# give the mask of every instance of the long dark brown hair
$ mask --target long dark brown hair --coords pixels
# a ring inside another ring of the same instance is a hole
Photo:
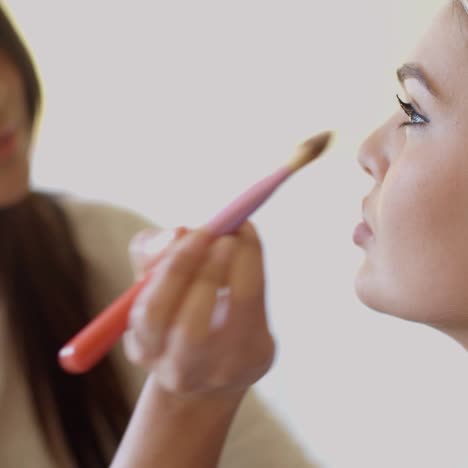
[[[31,191],[21,201],[0,209],[0,287],[7,309],[8,322],[16,357],[24,373],[39,426],[52,454],[56,454],[57,442],[54,432],[58,429],[75,464],[81,468],[106,468],[129,420],[130,406],[115,366],[110,359],[105,360],[89,373],[81,376],[70,376],[63,372],[57,364],[57,350],[90,319],[93,303],[86,262],[79,252],[70,224],[55,194]],[[41,104],[41,89],[31,56],[0,1],[0,46],[18,68],[22,76],[31,127],[33,127]]]

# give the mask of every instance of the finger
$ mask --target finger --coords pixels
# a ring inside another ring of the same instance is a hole
[[[154,237],[149,237],[144,240],[142,247],[141,268],[144,276],[149,270],[154,268],[162,259],[166,254],[171,245],[184,237],[187,233],[192,232],[187,228],[182,226],[171,230],[169,230]]]
[[[212,235],[202,229],[188,233],[169,247],[164,257],[158,265],[154,275],[136,299],[130,314],[130,324],[134,329],[137,337],[147,348],[150,353],[155,353],[159,351],[162,344],[162,339],[177,308],[196,272],[202,263],[212,239]]]
[[[232,300],[244,303],[258,298],[264,294],[264,275],[263,252],[262,244],[254,226],[249,222],[245,222],[235,234],[239,240],[239,251],[233,260],[228,279],[231,289]]]
[[[194,231],[184,226],[180,226],[176,228],[176,232],[175,236],[176,240],[178,240],[182,238],[188,233]]]
[[[236,232],[236,235],[243,243],[248,244],[255,248],[261,252],[263,248],[260,238],[255,227],[253,223],[249,221],[245,221],[238,229]]]
[[[163,231],[156,229],[151,228],[147,228],[140,231],[135,234],[131,239],[128,245],[128,252],[131,266],[134,276],[136,280],[140,279],[143,273],[143,260],[144,256],[143,251],[143,246],[146,239],[152,236],[156,236],[162,233]]]
[[[158,229],[146,229],[136,234],[131,240],[129,244],[129,251],[133,273],[136,280],[142,279],[148,270],[152,268],[159,259],[161,258],[165,248],[173,242],[182,238],[189,232],[188,228],[182,226],[175,229],[156,230]]]
[[[126,356],[129,361],[137,365],[142,366],[146,368],[151,365],[151,357],[145,353],[145,348],[136,335],[135,330],[129,328],[123,335],[123,344]]]
[[[214,242],[203,264],[198,271],[196,276],[180,307],[180,314],[177,320],[176,328],[182,332],[185,338],[189,338],[192,343],[197,344],[202,342],[212,329],[214,314],[218,313],[216,320],[219,326],[223,318],[218,316],[227,313],[228,301],[223,298],[219,298],[219,292],[224,290],[227,283],[230,265],[238,247],[239,242],[235,236],[223,236]]]

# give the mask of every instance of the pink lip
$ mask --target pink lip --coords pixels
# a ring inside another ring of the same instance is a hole
[[[10,126],[0,130],[0,160],[6,160],[14,154],[16,148],[17,136],[16,127]]]
[[[369,238],[373,237],[373,233],[371,229],[368,224],[364,221],[359,224],[356,227],[353,234],[353,242],[357,245],[363,245]]]

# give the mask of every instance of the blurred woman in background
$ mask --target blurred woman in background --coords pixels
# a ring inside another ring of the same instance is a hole
[[[187,405],[182,423],[189,433],[178,432],[173,440],[173,415],[165,412],[178,397],[154,379],[155,373],[141,370],[130,364],[119,348],[90,372],[79,376],[66,375],[57,365],[57,350],[100,310],[132,284],[134,271],[146,267],[145,259],[139,254],[142,237],[159,232],[159,228],[139,215],[115,206],[81,200],[68,194],[36,191],[30,188],[30,160],[42,105],[40,83],[29,53],[5,9],[0,5],[0,329],[2,351],[0,355],[0,465],[4,468],[33,467],[38,468],[65,467],[96,468],[109,466],[126,428],[135,403],[146,379],[152,402],[164,397],[164,404],[151,419],[153,439],[165,441],[151,466],[178,466],[170,461],[171,457],[188,456],[193,459],[188,443],[203,434],[203,413],[192,411],[199,403]],[[311,467],[301,450],[253,392],[242,391],[242,398],[236,395],[234,406],[229,400],[230,413],[240,409],[233,424],[229,422],[221,432],[223,439],[231,427],[220,465],[224,467]],[[144,468],[139,456],[140,439],[128,442],[113,463]],[[270,366],[273,355],[273,343],[264,322],[259,332],[269,344],[261,372],[254,373],[258,379]],[[243,234],[228,241],[239,247],[244,245]],[[134,264],[128,256],[127,247],[133,237]],[[246,225],[241,231],[258,242],[252,229]],[[185,237],[186,230],[181,229],[178,237]]]

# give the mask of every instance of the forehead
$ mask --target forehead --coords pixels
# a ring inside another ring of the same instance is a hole
[[[441,97],[444,101],[456,98],[462,98],[462,94],[468,96],[468,91],[466,85],[468,78],[468,14],[465,10],[461,0],[453,0],[444,6],[434,18],[429,27],[409,57],[409,61],[416,63],[422,68],[424,72],[440,91]]]

